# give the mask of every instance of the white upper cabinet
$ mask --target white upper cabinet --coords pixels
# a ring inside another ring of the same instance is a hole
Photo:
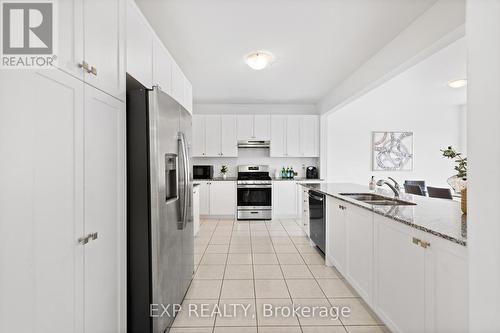
[[[315,115],[307,115],[301,116],[300,125],[300,152],[302,156],[309,157],[319,157],[319,117]]]
[[[253,122],[254,116],[252,115],[238,115],[237,118],[237,136],[238,140],[246,140],[251,139],[254,137]]]
[[[191,82],[185,78],[184,83],[184,105],[187,110],[191,113],[193,112],[193,88]]]
[[[254,138],[261,140],[270,140],[270,115],[255,115],[254,118]]]
[[[219,115],[205,115],[205,141],[206,157],[220,157],[221,151],[220,147],[221,143],[221,123]]]
[[[183,104],[184,98],[184,76],[181,69],[180,68],[177,63],[173,62],[172,65],[172,92],[171,96],[177,101],[181,104]]]
[[[286,156],[291,157],[295,157],[302,156],[300,149],[300,138],[301,116],[288,116],[286,122]]]
[[[237,121],[236,116],[232,115],[221,115],[221,157],[238,157],[237,138]]]
[[[57,55],[58,59],[57,63],[57,67],[66,72],[82,80],[83,80],[84,71],[79,66],[83,60],[83,3],[81,0],[58,1],[58,23],[59,27],[58,32],[58,50]]]
[[[126,22],[125,7],[126,5],[124,0],[83,0],[84,34],[84,60],[88,65],[88,69],[84,74],[84,81],[101,90],[122,100],[125,100],[125,92],[126,50],[125,46],[126,42]]]
[[[158,38],[154,35],[153,46],[153,85],[157,85],[159,89],[168,94],[171,95],[172,91],[172,68],[173,60],[170,54]]]
[[[157,59],[156,55],[158,51],[157,43],[153,44],[153,36],[145,18],[137,7],[134,1],[127,1],[127,72],[143,85],[147,88],[151,89],[153,85],[153,58]],[[155,51],[155,57],[153,57],[153,48]],[[156,67],[155,71],[159,69]]]
[[[278,115],[276,116],[272,115],[271,118],[271,125],[270,148],[270,157],[286,157],[286,116]]]
[[[205,116],[201,115],[193,115],[192,130],[192,140],[193,138],[192,155],[194,157],[201,157],[205,156]]]

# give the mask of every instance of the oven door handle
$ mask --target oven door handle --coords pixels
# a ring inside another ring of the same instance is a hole
[[[272,188],[272,185],[266,185],[248,184],[244,184],[246,185],[240,184],[242,185],[237,185],[237,188]]]

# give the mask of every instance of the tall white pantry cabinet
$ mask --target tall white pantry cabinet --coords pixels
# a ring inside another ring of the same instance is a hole
[[[0,332],[126,332],[126,247],[125,100],[125,4],[123,0],[111,0],[104,3],[91,0],[60,1],[59,16],[59,68],[40,71],[3,70],[0,76],[0,153],[3,161],[0,165],[0,233],[4,236],[0,246]]]

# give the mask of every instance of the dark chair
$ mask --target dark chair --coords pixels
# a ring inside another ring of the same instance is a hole
[[[428,190],[429,197],[439,198],[448,199],[453,199],[451,191],[449,188],[443,188],[431,187],[427,187],[427,192]]]
[[[423,196],[426,196],[427,194],[426,188],[425,181],[421,180],[405,180],[404,184],[405,186],[405,192],[406,190],[406,185],[418,185],[420,188]]]
[[[424,194],[421,187],[419,185],[405,184],[404,183],[405,193],[417,195],[424,196]]]

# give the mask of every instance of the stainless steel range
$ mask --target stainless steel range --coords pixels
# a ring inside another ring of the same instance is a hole
[[[268,166],[250,165],[238,166],[237,193],[237,220],[270,220],[272,217],[272,184]]]

